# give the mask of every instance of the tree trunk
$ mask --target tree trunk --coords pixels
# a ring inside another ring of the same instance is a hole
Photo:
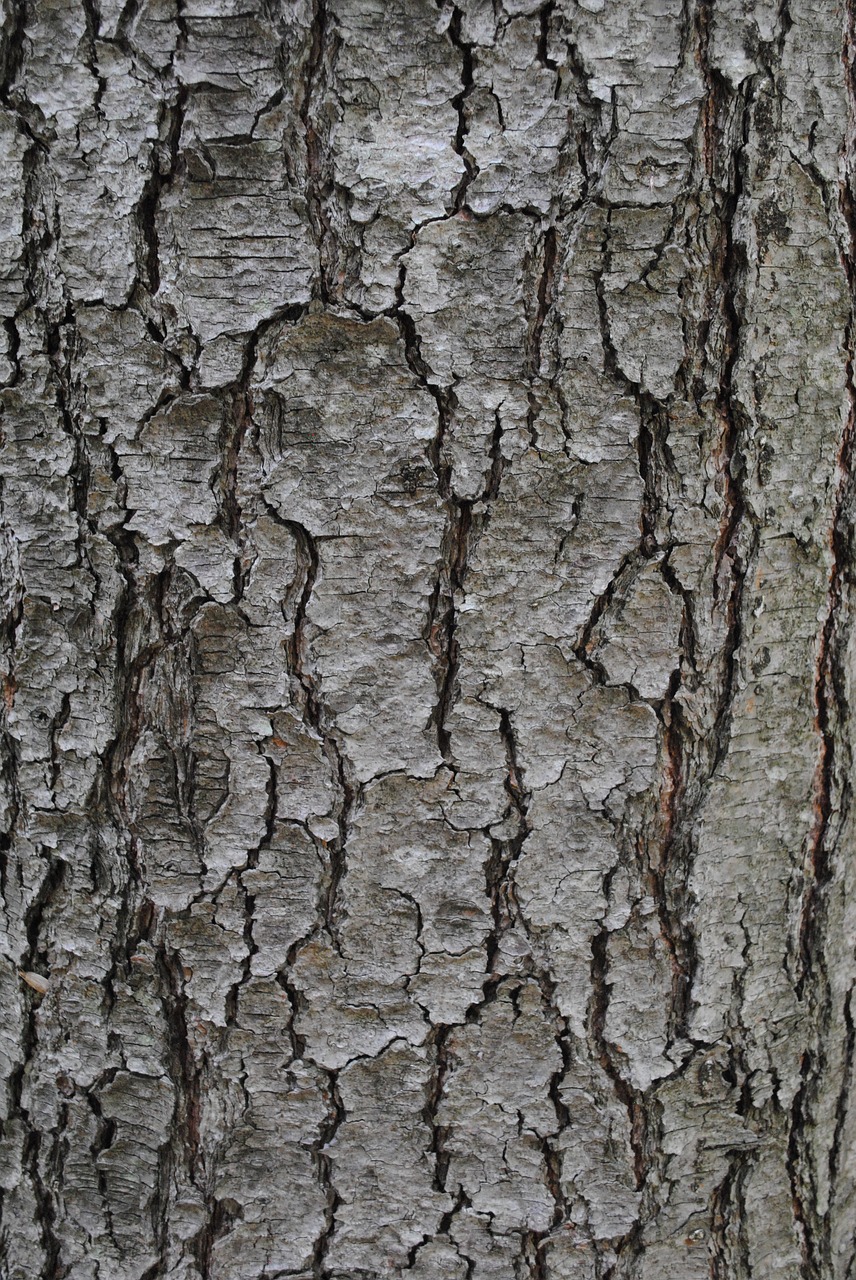
[[[9,0],[2,49],[2,305],[4,852],[2,1280],[348,1280],[410,1275],[417,1280],[853,1280],[856,1273],[856,1095],[853,1076],[856,889],[853,813],[854,370],[856,17],[834,0],[547,0],[253,0]]]

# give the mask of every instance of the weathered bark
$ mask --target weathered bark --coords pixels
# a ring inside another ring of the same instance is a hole
[[[852,800],[853,532],[856,18],[833,0],[547,0],[252,0],[13,0],[3,26],[2,355],[4,832],[2,1280],[272,1280],[273,1276],[571,1280],[855,1280],[856,1096],[853,1077],[856,896]]]

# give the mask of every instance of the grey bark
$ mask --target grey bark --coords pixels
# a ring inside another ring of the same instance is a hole
[[[853,813],[854,351],[856,17],[834,0],[459,0],[15,0],[4,10],[0,299],[2,310],[3,1013],[0,1273],[4,1280],[265,1280],[412,1276],[414,1280],[855,1280],[856,1100],[853,1077],[856,904]]]

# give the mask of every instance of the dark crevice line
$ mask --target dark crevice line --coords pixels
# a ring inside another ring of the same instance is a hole
[[[856,430],[856,382],[854,378],[854,318],[852,306],[844,337],[846,385],[849,405],[837,461],[837,487],[830,528],[830,566],[826,615],[819,635],[814,684],[815,720],[819,749],[814,788],[814,821],[806,843],[796,960],[796,994],[814,1013],[815,1030],[813,1051],[804,1051],[799,1090],[793,1102],[788,1163],[795,1217],[803,1232],[803,1272],[811,1280],[833,1269],[832,1245],[833,1209],[837,1198],[841,1138],[852,1084],[854,1040],[850,990],[838,1009],[828,967],[829,892],[841,855],[842,834],[849,830],[852,808],[852,748],[845,731],[850,715],[847,672],[851,598],[853,593],[854,511],[856,488],[853,459]],[[829,1040],[841,1040],[840,1018],[844,1022],[845,1046],[836,1103],[835,1128],[826,1155],[830,1200],[822,1216],[817,1209],[817,1160],[822,1159],[809,1140],[813,1107],[831,1071],[837,1071],[837,1055]],[[847,236],[837,238],[841,263],[852,299],[856,285],[856,210],[851,159],[838,189],[838,212]],[[842,61],[848,100],[848,131],[844,154],[846,158],[856,136],[856,13],[849,3],[844,14]],[[809,175],[818,185],[834,233],[834,199],[831,186],[818,175]]]
[[[498,978],[496,963],[503,934],[519,919],[525,932],[526,928],[516,897],[513,879],[513,868],[520,856],[531,829],[528,814],[532,793],[526,788],[524,774],[519,761],[511,714],[506,708],[495,708],[499,715],[499,730],[505,751],[506,771],[504,786],[508,798],[507,813],[517,815],[517,831],[511,838],[501,839],[489,834],[491,845],[491,853],[485,867],[486,891],[491,903],[492,931],[488,939],[487,974]]]
[[[17,691],[17,654],[18,634],[23,619],[24,585],[19,571],[13,589],[8,589],[9,608],[0,625],[4,657],[7,661],[7,669],[3,676],[0,706],[0,740],[2,744],[2,765],[7,791],[7,816],[6,829],[0,833],[0,893],[5,908],[9,898],[9,856],[16,836],[22,803],[19,774],[20,762],[20,747],[16,737],[10,732],[9,712],[13,710]],[[3,481],[0,477],[0,500],[3,495]]]
[[[142,941],[151,941],[155,946],[159,922],[158,910],[146,895],[145,876],[131,795],[132,762],[133,752],[146,723],[143,710],[144,684],[155,662],[169,642],[164,626],[162,605],[167,575],[165,571],[149,580],[143,589],[136,573],[136,552],[132,535],[116,535],[111,541],[116,548],[123,584],[118,594],[113,617],[116,655],[116,701],[120,710],[114,735],[102,755],[102,775],[103,811],[111,816],[116,829],[120,834],[119,847],[124,849],[126,875],[111,948],[111,966],[103,979],[109,1009],[114,1004],[116,979],[130,972],[133,956]],[[157,632],[147,644],[135,651],[134,629],[145,601],[157,623]]]
[[[135,216],[140,235],[139,272],[151,297],[158,293],[161,284],[158,221],[160,204],[164,194],[182,170],[183,162],[180,157],[179,147],[189,96],[188,87],[181,83],[176,86],[173,100],[164,99],[157,132],[163,137],[160,147],[153,150],[153,167],[136,207]]]
[[[449,1130],[438,1122],[438,1111],[442,1098],[445,1082],[450,1069],[449,1054],[449,1038],[453,1028],[446,1024],[437,1024],[429,1034],[428,1042],[433,1048],[435,1061],[428,1095],[422,1115],[431,1135],[428,1149],[435,1160],[432,1184],[436,1191],[445,1192],[450,1158],[445,1146]]]
[[[591,940],[591,993],[588,1016],[588,1032],[594,1056],[612,1083],[616,1095],[626,1109],[630,1123],[631,1146],[634,1154],[634,1170],[637,1189],[644,1187],[647,1171],[645,1135],[647,1116],[637,1091],[628,1084],[614,1060],[606,1036],[606,1021],[610,990],[608,952],[609,929],[601,927]]]
[[[23,63],[27,21],[27,5],[25,0],[11,0],[3,26],[2,39],[4,47],[3,67],[0,71],[0,98],[6,106],[13,105],[10,100],[12,88]]]
[[[835,1126],[828,1154],[828,1169],[832,1203],[825,1216],[823,1227],[823,1240],[827,1264],[831,1255],[830,1240],[831,1230],[830,1211],[838,1198],[839,1178],[845,1172],[842,1198],[846,1201],[850,1185],[846,1175],[846,1151],[843,1145],[845,1130],[849,1114],[854,1104],[854,1083],[856,1079],[856,1022],[854,1018],[853,1001],[854,988],[850,987],[845,997],[842,1010],[845,1036],[844,1069],[836,1101]]]
[[[609,108],[592,91],[593,72],[587,67],[575,39],[572,22],[557,6],[554,0],[548,0],[537,12],[539,27],[535,58],[542,67],[555,72],[554,100],[559,100],[563,86],[570,81],[573,85],[574,108],[572,126],[568,131],[568,141],[574,148],[583,184],[578,195],[570,201],[566,192],[560,193],[557,220],[561,224],[574,215],[580,216],[598,200],[598,191],[612,145],[618,134],[614,90]],[[564,54],[561,64],[549,56],[549,52],[551,37]],[[566,172],[567,159],[563,143],[559,170]]]
[[[466,146],[468,127],[466,119],[466,103],[474,87],[473,46],[462,39],[461,31],[463,14],[455,5],[447,31],[448,38],[461,57],[461,92],[452,99],[452,105],[458,116],[458,125],[451,145],[463,162],[466,170],[451,195],[451,211],[457,213],[466,208],[466,195],[469,187],[478,175],[479,167]]]
[[[854,542],[850,512],[856,495],[856,480],[853,474],[853,455],[856,432],[856,390],[853,367],[853,334],[848,326],[846,376],[850,405],[838,460],[839,486],[832,517],[830,536],[832,565],[829,579],[827,612],[819,639],[814,691],[817,731],[820,745],[814,792],[814,820],[805,855],[805,881],[798,947],[800,973],[796,988],[801,999],[809,975],[821,961],[822,932],[819,919],[822,909],[820,898],[831,874],[833,818],[840,828],[842,804],[849,803],[849,786],[844,780],[846,776],[837,760],[837,730],[847,715],[847,690],[846,659],[842,651],[847,639],[839,633],[847,628],[842,619],[845,597],[852,585],[850,565]]]
[[[312,1155],[318,1181],[326,1196],[324,1227],[314,1243],[311,1267],[314,1280],[329,1280],[331,1273],[327,1263],[329,1252],[336,1229],[336,1214],[342,1200],[333,1182],[333,1171],[331,1157],[326,1153],[346,1115],[338,1087],[338,1071],[332,1070],[327,1073],[328,1084],[324,1094],[328,1107],[327,1117],[321,1128],[317,1141],[313,1144]]]
[[[550,0],[538,10],[539,28],[536,55],[539,63],[545,68],[555,71],[559,71],[559,64],[549,56],[549,42],[551,31],[551,24],[556,8],[555,0]]]
[[[463,500],[450,503],[451,513],[441,548],[441,566],[429,606],[429,614],[426,624],[426,640],[436,664],[435,673],[438,695],[431,718],[436,734],[439,751],[446,763],[454,770],[455,766],[448,720],[459,693],[458,679],[460,654],[457,633],[456,598],[462,594],[472,522],[472,503]]]
[[[327,844],[328,860],[324,915],[327,930],[334,943],[338,944],[337,899],[339,886],[347,868],[347,843],[354,812],[360,797],[360,789],[353,779],[349,762],[331,726],[317,678],[312,669],[309,642],[306,635],[308,605],[321,569],[317,543],[307,528],[297,522],[280,518],[295,539],[298,561],[304,573],[303,586],[296,606],[292,632],[286,647],[289,670],[295,678],[305,721],[319,736],[330,765],[337,801],[338,836]]]
[[[601,253],[602,261],[595,282],[604,370],[635,403],[639,414],[639,430],[636,441],[639,473],[643,488],[640,516],[640,534],[639,555],[648,560],[661,549],[658,534],[660,522],[660,501],[654,465],[655,450],[663,451],[665,437],[668,433],[668,415],[663,404],[623,370],[612,336],[606,288],[606,280],[611,270],[612,261],[611,238],[611,210],[607,210]]]
[[[0,384],[4,388],[11,388],[18,385],[22,374],[19,358],[20,346],[20,333],[14,317],[6,317],[2,322],[7,338],[6,357],[11,367],[11,376]]]
[[[482,503],[488,505],[499,496],[505,461],[502,452],[502,440],[504,432],[501,416],[501,404],[494,412],[494,427],[491,438],[488,454],[490,465],[483,491],[478,500]]]
[[[190,1246],[202,1280],[210,1280],[214,1244],[218,1239],[227,1234],[241,1217],[240,1207],[235,1200],[206,1197],[205,1201],[209,1216],[205,1224],[191,1241]],[[156,1272],[151,1280],[160,1280],[160,1272]]]
[[[526,787],[524,770],[520,762],[512,718],[507,708],[497,708],[500,719],[499,727],[505,750],[506,764],[505,789],[509,799],[509,811],[516,813],[518,821],[517,833],[509,839],[500,840],[491,835],[491,855],[486,866],[486,888],[491,901],[492,931],[488,939],[487,964],[482,1003],[468,1010],[467,1022],[477,1019],[482,1006],[495,996],[504,976],[497,962],[502,934],[518,922],[526,936],[530,937],[528,924],[517,897],[513,873],[532,829],[528,815],[533,793]],[[540,1268],[544,1265],[544,1241],[568,1218],[568,1208],[561,1186],[561,1163],[554,1139],[569,1126],[571,1118],[560,1092],[561,1081],[570,1069],[571,1059],[568,1021],[559,1010],[556,997],[556,985],[550,973],[532,958],[527,965],[528,976],[538,984],[543,1006],[554,1026],[554,1036],[561,1055],[561,1064],[550,1080],[549,1096],[556,1113],[556,1134],[542,1138],[541,1145],[545,1180],[554,1202],[553,1220],[550,1227],[542,1231],[529,1233],[529,1247],[533,1265]]]
[[[716,570],[714,578],[714,605],[721,605],[723,577],[728,586],[725,604],[726,634],[722,658],[724,693],[720,700],[712,737],[714,745],[714,757],[711,776],[725,758],[730,744],[734,697],[737,688],[740,650],[743,638],[743,601],[745,585],[758,548],[759,532],[754,521],[748,520],[742,489],[735,475],[744,466],[740,443],[742,426],[731,404],[730,368],[722,392],[724,428],[722,474],[724,478],[726,517],[721,527],[716,549]],[[728,357],[728,363],[732,368],[737,356],[736,341]],[[749,539],[743,537],[746,523],[750,526]]]
[[[233,568],[233,602],[239,606],[246,588],[250,564],[246,554],[245,541],[246,532],[239,489],[239,468],[242,446],[252,423],[253,402],[251,393],[247,388],[245,379],[232,392],[231,414],[227,415],[225,426],[221,441],[222,464],[220,468],[218,502],[226,534],[236,543],[238,550]]]
[[[529,346],[528,361],[530,382],[539,376],[542,362],[542,339],[548,312],[554,300],[553,295],[554,291],[558,241],[556,227],[549,227],[544,234],[542,268],[537,287],[537,304]]]
[[[521,1254],[522,1260],[527,1267],[529,1280],[549,1280],[549,1272],[546,1260],[543,1239],[546,1233],[529,1230],[523,1233],[521,1243]]]
[[[735,1210],[735,1184],[739,1174],[737,1162],[732,1156],[724,1178],[714,1189],[710,1202],[710,1268],[711,1280],[733,1280],[735,1275],[734,1260],[734,1231],[733,1222]]]
[[[107,87],[107,79],[102,75],[98,62],[98,53],[97,46],[100,39],[100,13],[94,0],[81,0],[85,21],[87,50],[83,60],[95,82],[95,93],[92,106],[97,117],[103,120],[103,114],[101,108],[101,101]]]
[[[241,989],[249,982],[252,970],[252,960],[259,950],[253,932],[255,917],[255,896],[247,887],[243,878],[245,873],[256,869],[263,850],[269,849],[274,838],[277,809],[277,781],[278,773],[275,761],[267,756],[268,776],[266,787],[266,803],[264,815],[264,832],[258,844],[248,850],[244,866],[235,874],[243,896],[243,935],[246,952],[242,966],[241,976],[228,992],[226,1004],[226,1026],[238,1026],[238,1014]]]
[[[225,1001],[225,1019],[227,1028],[239,1027],[240,995],[251,979],[253,957],[259,949],[254,937],[255,907],[255,896],[247,887],[243,878],[246,871],[256,869],[262,851],[269,847],[274,837],[277,809],[277,768],[274,760],[267,757],[269,775],[266,784],[266,803],[264,817],[264,831],[258,844],[248,851],[244,866],[235,874],[243,900],[243,933],[245,953],[240,976],[227,993]],[[232,1225],[227,1203],[212,1198],[207,1180],[202,1179],[203,1168],[196,1169],[200,1162],[192,1148],[189,1154],[189,1169],[191,1181],[199,1187],[206,1210],[206,1220],[193,1240],[193,1249],[203,1280],[208,1280],[214,1243]],[[191,1078],[185,1070],[184,1080]],[[201,1080],[201,1069],[196,1075]]]
[[[117,1125],[114,1119],[104,1116],[98,1091],[115,1078],[115,1071],[111,1070],[102,1075],[85,1093],[86,1101],[96,1119],[96,1132],[89,1148],[108,1237],[113,1245],[117,1245],[112,1209],[110,1202],[108,1184],[103,1165],[99,1164],[99,1156],[111,1146],[116,1136]]]
[[[543,1152],[549,1188],[554,1201],[554,1215],[550,1230],[556,1230],[569,1220],[570,1210],[561,1183],[562,1164],[555,1140],[570,1127],[572,1120],[570,1109],[561,1096],[561,1081],[570,1075],[572,1068],[569,1029],[567,1023],[558,1013],[554,983],[545,995],[542,986],[542,996],[548,1009],[557,1021],[556,1042],[561,1052],[561,1062],[556,1072],[551,1076],[548,1092],[556,1114],[557,1128],[552,1143],[549,1138],[544,1139]]]
[[[134,215],[140,238],[140,247],[138,253],[138,275],[143,281],[151,297],[158,293],[161,284],[158,221],[160,202],[165,192],[184,171],[185,167],[180,151],[181,136],[189,103],[189,88],[182,81],[174,79],[175,60],[186,49],[188,38],[187,20],[184,11],[184,0],[177,0],[175,15],[178,35],[170,60],[170,70],[173,82],[169,87],[163,86],[163,95],[158,122],[158,145],[152,150],[152,168],[137,204]]]
[[[658,716],[662,726],[661,737],[664,767],[661,777],[656,835],[647,852],[649,888],[657,908],[661,934],[670,958],[672,977],[668,1033],[671,1045],[689,1038],[690,996],[697,960],[694,937],[690,923],[688,895],[686,885],[691,863],[692,842],[687,836],[685,822],[687,779],[686,748],[692,743],[692,734],[685,722],[677,696],[681,682],[681,672],[676,670]]]
[[[598,625],[643,567],[657,557],[669,589],[680,596],[686,613],[686,594],[664,568],[673,545],[669,527],[671,515],[663,495],[670,459],[667,441],[669,426],[667,407],[624,372],[613,340],[606,287],[611,264],[611,209],[606,209],[600,267],[595,280],[604,371],[637,406],[639,421],[637,440],[638,471],[642,486],[638,545],[622,557],[609,582],[594,603],[574,645],[574,654],[599,685],[607,684],[607,673],[593,654]],[[661,723],[665,766],[660,798],[665,810],[648,840],[637,840],[637,856],[647,868],[648,886],[656,903],[663,941],[670,956],[673,977],[670,1021],[674,1036],[686,1025],[693,959],[692,948],[679,917],[679,899],[667,891],[667,874],[672,871],[676,829],[679,823],[684,790],[683,748],[675,701],[684,671],[680,658],[664,703],[655,709]],[[645,1194],[637,1222],[616,1246],[619,1258],[628,1267],[641,1248],[643,1224],[655,1213],[656,1189],[648,1184],[654,1156],[649,1151],[650,1118],[641,1093],[628,1083],[605,1034],[611,987],[608,952],[609,930],[603,925],[592,938],[588,1035],[593,1057],[603,1069],[628,1116],[637,1190]]]
[[[309,934],[296,940],[289,948],[285,965],[276,973],[275,980],[287,997],[290,1006],[289,1037],[292,1061],[302,1061],[307,1055],[307,1041],[297,1030],[297,1020],[305,1004],[301,995],[291,979],[290,975],[299,952],[313,935],[314,931]]]
[[[335,283],[339,265],[339,247],[334,227],[327,210],[327,201],[333,190],[333,181],[318,120],[313,110],[313,102],[335,56],[339,40],[331,38],[330,23],[326,0],[313,0],[310,45],[306,61],[303,93],[297,110],[303,129],[306,153],[306,195],[310,221],[314,232],[319,258],[318,292],[321,302],[325,305],[340,292]]]
[[[706,0],[696,10],[697,56],[705,86],[700,116],[702,155],[720,235],[712,259],[712,277],[718,284],[709,301],[720,309],[724,341],[713,404],[721,427],[720,473],[722,477],[724,512],[714,550],[716,561],[713,603],[724,617],[725,639],[722,650],[722,685],[709,735],[702,742],[684,718],[680,700],[680,684],[689,679],[691,691],[698,685],[693,595],[682,586],[669,563],[670,544],[660,568],[671,590],[683,600],[681,680],[674,679],[658,715],[662,723],[665,769],[661,791],[661,829],[658,852],[649,862],[664,937],[672,958],[673,980],[670,1013],[670,1040],[687,1039],[697,961],[689,886],[697,835],[697,822],[715,773],[728,750],[742,636],[744,586],[757,542],[757,528],[744,498],[741,480],[745,467],[742,449],[744,422],[733,397],[733,375],[739,354],[741,319],[737,303],[746,264],[734,241],[733,224],[743,193],[742,169],[753,91],[751,83],[743,92],[736,146],[727,151],[727,173],[719,175],[720,155],[726,151],[720,121],[728,118],[729,88],[710,66],[708,47],[710,14]],[[658,415],[649,419],[654,426],[649,446],[665,456],[667,441]],[[699,337],[706,342],[710,326]],[[709,757],[704,764],[699,749]]]
[[[305,305],[285,305],[276,309],[273,314],[258,324],[245,344],[241,369],[237,378],[223,393],[231,400],[230,412],[226,414],[220,442],[221,464],[218,470],[215,494],[225,533],[236,543],[239,549],[234,566],[234,605],[240,605],[253,559],[247,546],[247,532],[242,505],[240,468],[242,449],[254,426],[253,416],[255,408],[252,383],[263,341],[269,333],[278,331],[282,326],[296,326],[309,310]]]
[[[814,822],[806,853],[806,882],[799,938],[800,976],[796,990],[801,997],[808,976],[820,961],[821,938],[817,918],[821,908],[819,898],[831,873],[831,827],[835,804],[839,829],[850,801],[849,758],[839,764],[836,759],[836,729],[845,722],[848,710],[845,648],[849,619],[841,619],[853,584],[850,566],[854,545],[853,504],[856,499],[856,480],[853,463],[856,434],[856,379],[854,373],[856,322],[852,311],[843,340],[846,353],[845,377],[849,406],[837,461],[838,486],[830,528],[831,568],[829,578],[827,611],[819,640],[814,693],[820,750],[815,787]],[[841,258],[852,296],[856,287],[856,208],[851,186],[854,177],[849,173],[840,186],[839,207],[850,242],[841,247]],[[849,5],[846,18],[843,58],[848,92],[851,134],[856,128],[856,15]]]
[[[794,1219],[801,1235],[801,1273],[805,1280],[819,1280],[824,1273],[819,1264],[818,1216],[814,1208],[816,1189],[805,1147],[808,1117],[806,1113],[807,1098],[806,1085],[812,1074],[812,1054],[803,1052],[800,1063],[800,1084],[791,1107],[786,1159],[786,1169],[791,1191]]]
[[[722,428],[720,472],[724,488],[724,512],[715,549],[714,608],[723,608],[719,598],[728,590],[724,606],[725,633],[722,666],[722,687],[710,733],[703,742],[684,717],[680,697],[681,684],[688,682],[692,692],[698,685],[693,594],[682,586],[669,562],[670,543],[660,569],[672,592],[683,601],[680,678],[674,678],[658,715],[661,721],[665,767],[660,796],[661,829],[657,849],[648,861],[664,939],[671,955],[673,976],[669,1032],[671,1041],[688,1039],[697,958],[689,885],[697,838],[697,819],[703,807],[711,781],[728,748],[741,642],[744,586],[758,537],[744,498],[740,479],[745,469],[741,443],[744,424],[733,398],[733,374],[739,354],[741,317],[736,303],[746,265],[733,240],[733,223],[742,195],[742,168],[753,88],[745,88],[738,123],[739,139],[736,148],[726,149],[721,121],[728,118],[729,87],[709,63],[709,0],[702,0],[696,9],[697,58],[705,88],[699,119],[703,161],[719,231],[710,272],[717,285],[708,298],[711,306],[719,305],[725,339],[713,403]],[[666,430],[657,413],[649,418],[654,428],[644,448],[640,436],[640,459],[654,450],[662,456],[657,467],[669,462]],[[721,153],[727,154],[727,172],[719,174]],[[709,338],[709,324],[698,336],[702,344]],[[705,766],[698,756],[703,747],[709,758]],[[656,544],[656,535],[648,529],[649,542]]]
[[[560,1064],[550,1078],[548,1094],[556,1115],[556,1131],[541,1138],[541,1148],[545,1180],[553,1202],[552,1224],[540,1231],[530,1233],[530,1245],[534,1276],[544,1275],[549,1280],[545,1249],[547,1241],[558,1231],[569,1226],[571,1210],[562,1187],[562,1159],[558,1146],[558,1139],[572,1124],[572,1115],[561,1094],[561,1081],[572,1073],[572,1058],[568,1020],[560,1014],[556,996],[556,984],[546,970],[538,970],[533,975],[540,988],[542,1005],[553,1024],[555,1041],[560,1051]],[[524,931],[526,926],[521,914]]]
[[[41,1162],[43,1135],[31,1124],[29,1113],[19,1104],[20,1115],[26,1119],[27,1130],[22,1152],[22,1165],[29,1175],[37,1208],[38,1227],[44,1255],[44,1262],[38,1274],[41,1280],[54,1280],[60,1273],[61,1242],[57,1233],[58,1217],[54,1195],[42,1175]]]
[[[432,372],[422,356],[420,339],[412,318],[405,308],[404,294],[406,267],[402,264],[396,291],[395,317],[401,334],[407,362],[418,384],[436,402],[437,430],[427,450],[428,458],[436,476],[438,493],[446,508],[446,519],[437,578],[429,600],[428,614],[423,635],[435,662],[437,698],[431,717],[441,757],[454,771],[454,761],[447,721],[457,696],[459,656],[456,599],[464,590],[464,581],[473,523],[473,501],[457,497],[453,490],[451,468],[444,448],[456,405],[453,389],[442,389],[431,380]],[[502,464],[500,451],[501,425],[496,417],[490,475],[484,493],[490,497],[494,483],[498,492]]]
[[[326,928],[333,944],[338,946],[337,899],[339,885],[347,869],[347,843],[354,813],[361,798],[361,787],[353,779],[351,765],[331,725],[318,679],[312,668],[310,645],[306,635],[308,605],[321,570],[317,540],[303,524],[285,518],[259,494],[267,516],[289,531],[294,540],[298,565],[303,577],[290,630],[285,646],[288,669],[292,677],[292,688],[305,723],[318,737],[329,765],[336,797],[338,836],[326,845],[328,855],[322,909]]]
[[[43,998],[26,986],[24,998],[26,1020],[21,1031],[19,1064],[11,1071],[7,1085],[9,1118],[18,1118],[23,1130],[22,1167],[29,1179],[37,1209],[37,1226],[44,1259],[38,1272],[39,1280],[53,1280],[58,1271],[61,1248],[55,1229],[57,1218],[54,1188],[48,1185],[42,1175],[41,1162],[42,1135],[32,1122],[30,1110],[23,1105],[24,1085],[30,1066],[38,1052],[38,1035],[35,1014]],[[45,911],[65,879],[66,863],[56,858],[49,868],[32,903],[28,907],[24,920],[29,950],[22,963],[29,969],[35,969],[45,961],[40,942]]]
[[[171,1138],[161,1156],[164,1177],[168,1180],[179,1177],[175,1165],[184,1164],[191,1183],[200,1190],[209,1215],[211,1211],[207,1191],[205,1175],[205,1157],[202,1145],[201,1123],[204,1103],[204,1062],[195,1060],[188,1031],[189,1012],[185,976],[179,954],[169,949],[162,936],[155,947],[155,969],[162,1012],[166,1029],[170,1079],[176,1088]],[[165,1253],[168,1243],[165,1200],[162,1213],[153,1205],[152,1222],[161,1232],[161,1258]]]
[[[127,43],[129,39],[129,33],[134,27],[146,0],[126,0],[116,23],[116,41],[122,43]]]
[[[644,1250],[643,1227],[641,1219],[623,1236],[611,1241],[606,1263],[600,1273],[602,1280],[617,1280],[632,1272],[633,1262],[639,1259]]]
[[[682,600],[679,665],[673,673],[663,703],[654,709],[660,722],[663,765],[659,789],[658,820],[654,829],[654,839],[647,841],[647,867],[650,889],[657,908],[661,934],[669,954],[672,971],[668,1032],[670,1046],[690,1038],[691,993],[698,960],[694,933],[691,922],[691,906],[688,885],[694,858],[696,797],[691,790],[691,770],[696,735],[683,710],[681,691],[689,679],[694,688],[698,681],[695,665],[695,643],[692,593],[683,588],[665,557],[659,569],[673,594]]]

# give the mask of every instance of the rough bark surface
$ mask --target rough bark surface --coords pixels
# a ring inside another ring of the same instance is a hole
[[[855,1280],[856,1204],[854,746],[854,368],[856,16],[834,0],[255,0],[5,0],[0,103],[3,761],[2,1280],[308,1280],[410,1276],[417,1280]]]

